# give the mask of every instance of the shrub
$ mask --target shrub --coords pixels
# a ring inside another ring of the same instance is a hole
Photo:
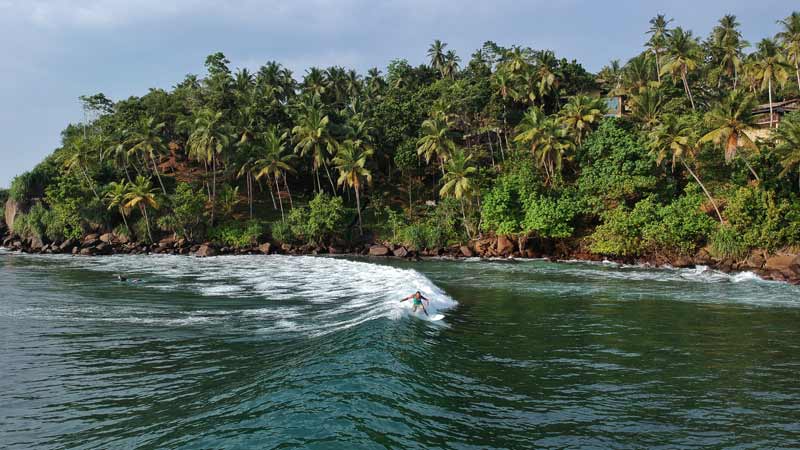
[[[144,218],[145,217],[141,217],[133,223],[131,227],[134,234],[136,238],[139,242],[144,244],[148,244],[152,243],[149,235],[147,229],[147,224]],[[129,223],[130,225],[130,218]]]
[[[123,223],[120,224],[113,228],[113,233],[115,236],[124,237],[130,239],[132,236],[131,230]]]
[[[160,228],[173,232],[177,236],[191,241],[198,238],[206,221],[205,214],[205,206],[206,198],[202,190],[194,191],[190,185],[186,183],[180,183],[177,187],[176,192],[169,197],[171,208],[171,212],[158,219],[158,224]]]
[[[749,247],[740,234],[730,226],[726,225],[718,228],[711,236],[711,249],[714,256],[725,258],[730,258],[738,260],[744,258],[749,251]]]
[[[481,207],[481,227],[486,231],[495,232],[499,234],[511,234],[520,232],[522,227],[521,224],[524,219],[524,214],[519,189],[512,180],[506,177],[501,177],[495,184],[486,194],[483,199]]]
[[[598,216],[604,211],[622,205],[629,205],[656,189],[657,183],[655,158],[647,149],[641,136],[629,130],[617,119],[609,118],[604,120],[596,131],[591,134],[578,154],[578,158],[582,171],[577,181],[578,190],[586,200],[586,212]]]
[[[289,243],[293,241],[294,237],[292,233],[290,223],[282,221],[272,223],[270,229],[272,238],[278,242],[285,243]]]
[[[343,233],[345,222],[345,210],[342,197],[331,197],[321,192],[313,198],[306,207],[296,208],[291,211],[288,218],[289,225],[292,233],[296,238],[312,244],[320,245],[335,235]]]
[[[565,197],[558,198],[534,194],[526,200],[524,207],[525,215],[522,225],[523,230],[528,233],[535,233],[538,237],[549,238],[566,238],[572,236],[574,230],[572,223],[580,209],[578,204],[573,198]]]
[[[645,227],[643,231],[644,245],[652,252],[656,252],[660,249],[681,254],[692,254],[698,246],[703,245],[716,228],[717,222],[701,210],[701,205],[706,201],[696,185],[690,185],[687,189],[688,194],[680,197],[671,203],[657,209],[657,219]]]
[[[617,256],[638,256],[657,253],[676,254],[690,254],[706,241],[715,228],[715,221],[700,210],[703,197],[690,189],[687,194],[666,205],[659,205],[652,196],[638,202],[631,211],[623,207],[610,210],[604,214],[602,224],[596,228],[590,239],[590,247],[593,252]]]
[[[784,245],[797,243],[798,237],[798,229],[800,214],[798,207],[785,201],[776,202],[774,193],[757,187],[741,187],[729,199],[724,213],[731,228],[725,233],[737,233],[740,237],[741,242],[748,248],[761,248],[772,251]]]
[[[213,227],[209,231],[208,235],[211,240],[235,248],[245,248],[257,244],[263,234],[263,225],[258,220],[250,220],[246,222],[230,222]]]

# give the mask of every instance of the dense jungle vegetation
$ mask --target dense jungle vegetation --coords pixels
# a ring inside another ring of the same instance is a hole
[[[708,37],[698,37],[663,16],[652,18],[642,52],[624,63],[612,61],[596,75],[550,51],[488,42],[465,59],[437,39],[426,52],[430,63],[414,67],[404,60],[393,60],[384,71],[374,68],[363,74],[341,67],[309,68],[300,80],[278,62],[268,62],[257,70],[233,69],[222,52],[205,59],[206,76],[189,75],[169,90],[152,89],[145,95],[114,101],[101,94],[82,97],[86,120],[63,129],[61,146],[35,168],[15,178],[6,195],[27,208],[13,223],[16,234],[56,241],[103,229],[145,243],[171,235],[197,242],[209,241],[240,248],[268,239],[289,243],[368,242],[386,240],[419,248],[433,248],[492,234],[511,235],[519,239],[572,240],[597,254],[621,257],[692,254],[708,244],[718,255],[741,256],[754,247],[773,250],[800,243],[800,113],[776,114],[774,122],[758,128],[755,108],[800,95],[800,12],[776,22],[775,35],[750,44],[742,38],[736,16],[723,16]],[[621,117],[608,117],[605,96],[624,97],[628,111]]]

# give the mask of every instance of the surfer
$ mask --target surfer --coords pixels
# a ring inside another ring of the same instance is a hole
[[[423,296],[420,291],[417,291],[413,294],[408,296],[400,301],[400,303],[413,298],[412,311],[416,313],[417,307],[421,307],[426,316],[430,316],[422,302],[423,300],[429,304],[429,299]]]

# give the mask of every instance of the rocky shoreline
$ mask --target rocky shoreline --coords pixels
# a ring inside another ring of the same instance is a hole
[[[111,233],[91,233],[79,240],[71,239],[60,242],[44,242],[39,239],[25,239],[12,233],[4,236],[0,242],[8,250],[40,254],[69,254],[79,256],[89,256],[123,254],[163,254],[208,257],[222,255],[251,255],[262,254],[367,256],[379,258],[394,258],[416,260],[433,257],[457,258],[507,258],[594,261],[610,260],[588,252],[580,242],[535,242],[531,240],[520,241],[507,236],[498,236],[472,240],[464,244],[418,251],[404,246],[385,242],[368,242],[357,246],[337,245],[321,246],[266,242],[244,248],[234,248],[218,245],[210,242],[196,243],[169,237],[152,244],[142,244]],[[609,259],[613,262],[660,267],[688,268],[698,266],[707,266],[726,273],[745,271],[753,272],[764,279],[800,285],[800,255],[790,252],[767,253],[759,250],[752,251],[747,258],[740,260],[714,258],[707,249],[702,249],[694,256],[654,256],[647,258]]]

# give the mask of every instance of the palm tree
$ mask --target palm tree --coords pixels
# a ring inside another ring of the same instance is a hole
[[[78,137],[69,141],[62,150],[58,158],[65,168],[68,173],[76,169],[80,171],[81,175],[83,176],[96,199],[101,200],[95,188],[93,179],[89,175],[89,167],[96,163],[95,153],[97,153],[97,147],[91,143],[91,137]]]
[[[356,199],[360,233],[363,234],[360,200],[360,191],[363,179],[370,184],[372,180],[372,174],[365,166],[368,158],[373,155],[373,151],[370,147],[362,145],[361,141],[345,140],[340,145],[336,156],[333,161],[339,173],[339,177],[337,183],[340,185],[346,185],[354,190]]]
[[[126,217],[130,213],[130,209],[125,206],[127,200],[126,197],[129,191],[129,184],[123,180],[119,182],[113,182],[109,183],[106,190],[105,197],[108,203],[108,208],[109,212],[112,208],[117,208],[123,219],[126,229],[130,230]]]
[[[224,122],[222,112],[215,112],[207,107],[198,112],[192,125],[192,130],[187,142],[188,152],[189,157],[205,163],[207,172],[209,162],[212,167],[212,185],[210,191],[210,199],[212,203],[211,223],[214,221],[216,197],[216,182],[217,162],[220,155],[229,147],[230,139],[227,127]]]
[[[329,133],[329,118],[320,107],[314,103],[301,105],[301,110],[296,122],[296,126],[291,130],[296,142],[294,151],[304,157],[310,153],[312,160],[312,168],[316,177],[318,192],[321,192],[321,185],[319,177],[319,168],[324,166],[334,193],[336,190],[327,167],[327,154],[333,147],[333,140]]]
[[[471,164],[472,156],[467,154],[462,150],[454,152],[452,157],[447,163],[446,171],[443,180],[443,185],[438,194],[443,198],[453,197],[460,201],[464,226],[468,236],[471,240],[471,233],[465,212],[464,199],[472,194],[474,188],[471,180],[477,169]]]
[[[651,152],[656,154],[657,164],[661,164],[667,155],[671,155],[673,171],[676,162],[680,162],[700,186],[712,204],[721,223],[723,222],[722,216],[714,199],[699,178],[686,161],[686,157],[693,158],[696,147],[696,137],[692,127],[674,115],[666,115],[658,126],[649,133],[649,145]]]
[[[728,14],[722,17],[712,33],[711,42],[712,47],[719,53],[719,70],[733,80],[733,89],[737,89],[738,79],[738,74],[741,68],[743,62],[742,57],[742,50],[750,44],[742,39],[741,32],[738,30],[739,24],[735,15]]]
[[[565,129],[561,127],[557,120],[551,117],[546,117],[539,107],[531,107],[525,115],[517,128],[518,133],[514,140],[529,147],[531,153],[539,166],[545,171],[546,179],[545,183],[550,185],[561,171],[563,160],[568,152],[575,146],[568,137]]]
[[[726,162],[730,163],[737,155],[739,148],[746,148],[755,152],[760,151],[747,133],[755,129],[756,121],[752,111],[755,106],[755,98],[740,90],[734,90],[705,115],[705,119],[711,130],[700,139],[699,143],[711,142],[723,148]],[[757,175],[746,159],[742,157],[755,179],[760,180]]]
[[[794,168],[800,169],[800,115],[796,113],[788,115],[782,122],[781,126],[773,131],[776,142],[775,152],[782,157],[781,162],[783,170],[779,176],[784,176]],[[800,187],[800,172],[799,170],[798,184]]]
[[[320,97],[320,99],[327,89],[327,84],[325,80],[325,76],[323,71],[315,66],[307,70],[302,85],[303,91],[313,96]]]
[[[661,80],[661,73],[660,58],[661,54],[665,49],[667,41],[670,35],[670,30],[666,27],[674,20],[670,19],[666,19],[665,15],[659,14],[650,20],[650,27],[647,34],[651,35],[647,45],[654,54],[656,65],[656,71],[659,83]]]
[[[508,147],[507,127],[508,127],[507,121],[506,102],[509,97],[514,99],[519,97],[519,93],[515,88],[513,83],[514,79],[512,73],[503,66],[502,66],[492,74],[490,81],[495,94],[500,96],[502,100],[503,110],[503,128],[502,133],[506,138],[506,147]],[[500,135],[498,135],[498,140],[500,143],[502,153],[502,140]]]
[[[643,129],[648,130],[652,130],[658,123],[665,101],[664,96],[659,87],[653,86],[649,86],[641,89],[629,98],[628,105],[631,110],[631,118],[641,124]]]
[[[777,22],[784,27],[782,31],[776,35],[780,41],[786,54],[786,59],[794,65],[799,90],[800,88],[800,12],[794,12],[784,19]]]
[[[421,126],[421,136],[418,140],[417,154],[423,156],[428,164],[435,155],[438,160],[441,168],[444,174],[444,163],[448,160],[455,148],[455,144],[451,138],[448,124],[443,114],[434,114],[432,117],[424,121]]]
[[[455,52],[449,49],[445,55],[445,62],[442,68],[441,72],[443,77],[454,78],[459,69],[459,64],[461,60],[459,56],[457,56]]]
[[[542,103],[544,107],[544,100],[546,96],[556,91],[559,85],[559,78],[555,70],[557,62],[555,55],[552,51],[548,50],[538,53],[536,60],[536,73],[539,80],[539,86],[538,93]]]
[[[124,197],[125,202],[124,207],[128,210],[138,206],[145,220],[148,236],[151,242],[153,241],[147,211],[148,205],[154,209],[160,208],[155,195],[155,190],[152,188],[150,180],[143,176],[138,176],[133,183],[128,184],[128,190]]]
[[[136,127],[130,132],[126,141],[129,155],[137,154],[142,155],[145,159],[149,159],[152,165],[153,171],[156,175],[163,193],[166,197],[167,193],[159,172],[156,157],[168,152],[168,149],[162,137],[162,133],[165,126],[165,122],[156,123],[155,118],[151,117],[147,117],[140,120]]]
[[[427,54],[430,59],[430,66],[441,73],[445,65],[446,61],[446,57],[444,49],[447,47],[447,44],[442,42],[437,38],[431,45],[428,49]]]
[[[605,104],[601,103],[601,99],[593,99],[584,95],[576,95],[569,100],[559,113],[559,118],[562,124],[566,129],[568,134],[574,136],[578,148],[582,145],[582,139],[591,131],[591,127],[602,119],[606,111]]]
[[[615,59],[601,69],[598,76],[606,86],[612,86],[608,90],[610,95],[621,95],[622,88],[623,70],[619,60]]]
[[[280,193],[279,179],[283,178],[286,184],[285,173],[296,173],[291,161],[296,157],[292,154],[285,154],[288,133],[280,131],[277,126],[271,125],[267,130],[263,137],[263,157],[259,159],[254,163],[254,167],[257,172],[255,178],[258,180],[266,176],[269,183],[271,177],[274,181],[279,202],[282,218],[285,222],[284,210]],[[290,200],[291,202],[291,195],[289,192]],[[270,193],[272,189],[270,185]],[[288,194],[288,184],[287,189]]]
[[[674,77],[679,77],[682,81],[685,92],[690,101],[693,110],[696,109],[691,90],[687,79],[688,73],[696,69],[700,59],[699,50],[699,46],[696,39],[692,35],[691,31],[684,31],[680,26],[671,31],[667,44],[667,59],[659,73],[662,74],[670,74]]]
[[[773,101],[773,82],[782,86],[785,84],[789,76],[789,66],[786,62],[784,57],[778,51],[777,43],[770,39],[763,39],[758,45],[758,50],[755,55],[755,59],[753,63],[753,73],[756,81],[760,86],[761,91],[767,90],[769,98],[770,118],[770,126],[777,125],[774,120]]]

